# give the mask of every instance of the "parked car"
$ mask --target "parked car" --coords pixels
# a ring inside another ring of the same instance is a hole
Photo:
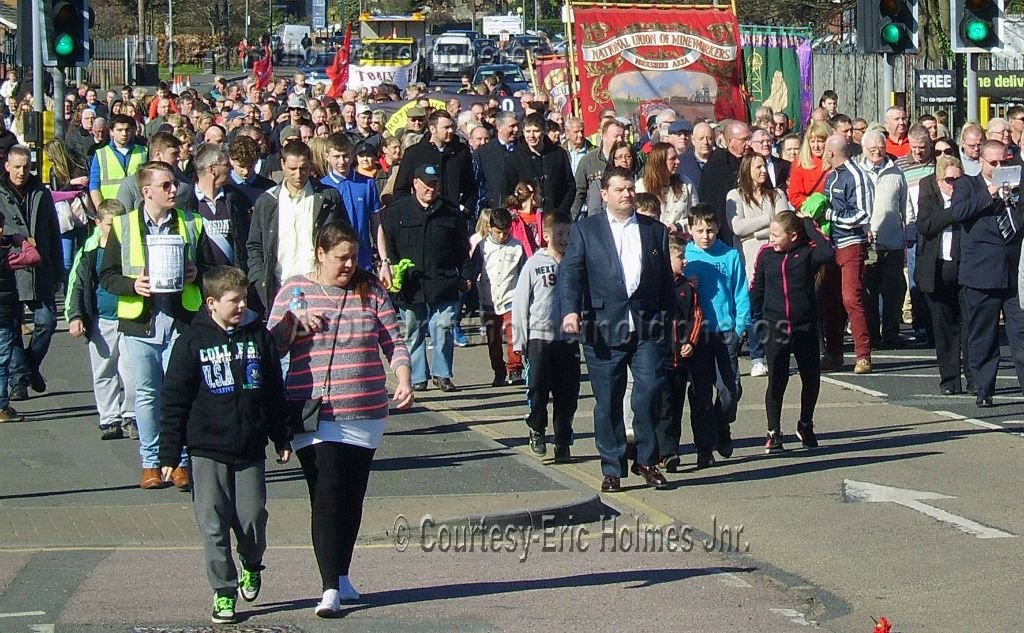
[[[526,51],[530,50],[533,56],[554,54],[546,38],[530,35],[517,35],[512,38],[506,47],[505,56],[507,62],[517,64],[524,69],[527,64]]]
[[[478,38],[473,43],[477,53],[478,62],[482,64],[491,64],[500,62],[499,56],[500,54],[498,44],[495,39],[487,38]]]
[[[501,71],[503,75],[503,79],[505,83],[510,89],[513,94],[519,91],[525,90],[529,90],[529,83],[522,70],[517,64],[487,64],[489,65],[479,65],[473,78],[473,85],[481,83],[487,77]]]
[[[432,76],[436,78],[457,77],[466,72],[473,72],[477,61],[476,51],[471,40],[466,33],[446,33],[434,39],[431,60]]]
[[[330,80],[326,73],[326,68],[330,66],[334,61],[337,50],[322,52],[311,52],[303,62],[298,67],[298,71],[304,73],[309,84],[318,83],[330,84]]]

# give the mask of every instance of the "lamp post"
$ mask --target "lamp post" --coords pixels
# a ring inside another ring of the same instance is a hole
[[[174,34],[173,23],[173,0],[168,0],[168,69],[172,82],[174,75],[174,42],[173,38]]]

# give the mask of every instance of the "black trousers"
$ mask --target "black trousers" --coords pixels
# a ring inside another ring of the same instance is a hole
[[[655,429],[660,459],[679,453],[682,429],[682,416],[690,373],[688,362],[683,367],[668,369],[665,387],[660,394],[659,413]],[[704,428],[698,428],[698,421],[694,415],[694,398],[691,396],[691,427],[695,440]],[[713,446],[715,435],[709,428],[710,433],[705,445],[709,443]],[[710,420],[710,412],[703,412],[704,420]],[[706,446],[706,450],[711,450]]]
[[[877,262],[866,266],[863,279],[865,310],[869,333],[873,342],[892,342],[898,340],[902,316],[902,309],[906,292],[906,284],[903,272],[905,257],[904,249],[877,251]]]
[[[300,449],[297,453],[308,487],[311,504],[311,524],[312,542],[324,589],[338,589],[339,576],[348,575],[361,520],[362,511],[371,465],[376,450],[337,442],[322,442]]]
[[[813,423],[814,412],[820,389],[820,370],[817,331],[813,325],[802,329],[796,329],[789,333],[774,329],[766,344],[766,363],[769,373],[765,399],[768,427],[771,432],[780,431],[783,400],[789,379],[790,357],[795,356],[801,380],[801,401],[800,422]]]
[[[935,291],[926,294],[933,327],[937,360],[940,376],[940,389],[951,389],[957,392],[962,392],[961,373],[966,377],[967,388],[972,387],[974,383],[969,365],[968,329],[965,325],[967,317],[967,309],[964,289],[958,285],[955,263],[943,261],[937,263],[935,274]]]
[[[526,419],[528,427],[535,432],[545,433],[548,425],[548,402],[552,403],[554,441],[557,446],[567,446],[573,443],[572,423],[577,409],[580,387],[580,357],[579,344],[574,341],[547,341],[530,339],[527,344],[527,397],[530,411]]]
[[[989,397],[994,394],[1000,354],[998,330],[999,317],[1002,312],[1007,337],[1018,380],[1019,388],[1024,390],[1024,327],[1024,314],[1019,303],[1018,295],[1015,290],[977,289],[967,287],[964,291],[968,314],[970,369],[978,390],[978,398]]]

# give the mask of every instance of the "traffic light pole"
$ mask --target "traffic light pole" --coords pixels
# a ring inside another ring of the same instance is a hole
[[[33,20],[31,28],[32,32],[33,66],[33,96],[35,112],[43,112],[44,108],[43,58],[42,51],[43,44],[42,29],[42,0],[31,0]]]
[[[66,122],[64,116],[64,105],[66,85],[66,76],[64,68],[59,66],[52,69],[52,75],[54,90],[54,134],[55,138],[64,139]]]
[[[883,54],[884,64],[884,71],[882,91],[882,104],[881,111],[884,117],[885,112],[892,104],[892,97],[894,89],[894,73],[895,55],[890,53]]]
[[[967,81],[967,121],[976,123],[979,121],[978,110],[978,83],[977,70],[978,58],[976,54],[970,53],[966,53]]]

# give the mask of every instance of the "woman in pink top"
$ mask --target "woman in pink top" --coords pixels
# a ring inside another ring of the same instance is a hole
[[[379,356],[382,351],[399,381],[390,405],[403,410],[413,403],[410,362],[396,312],[384,287],[371,273],[357,267],[359,238],[349,225],[332,221],[321,228],[317,238],[315,271],[288,279],[278,292],[268,323],[280,350],[291,355],[285,382],[287,400],[299,403],[321,397],[318,428],[313,432],[296,432],[292,444],[305,475],[312,505],[312,541],[322,580],[323,596],[315,611],[321,618],[338,615],[341,601],[358,600],[359,596],[348,577],[372,460],[384,432],[390,404],[385,371]]]

